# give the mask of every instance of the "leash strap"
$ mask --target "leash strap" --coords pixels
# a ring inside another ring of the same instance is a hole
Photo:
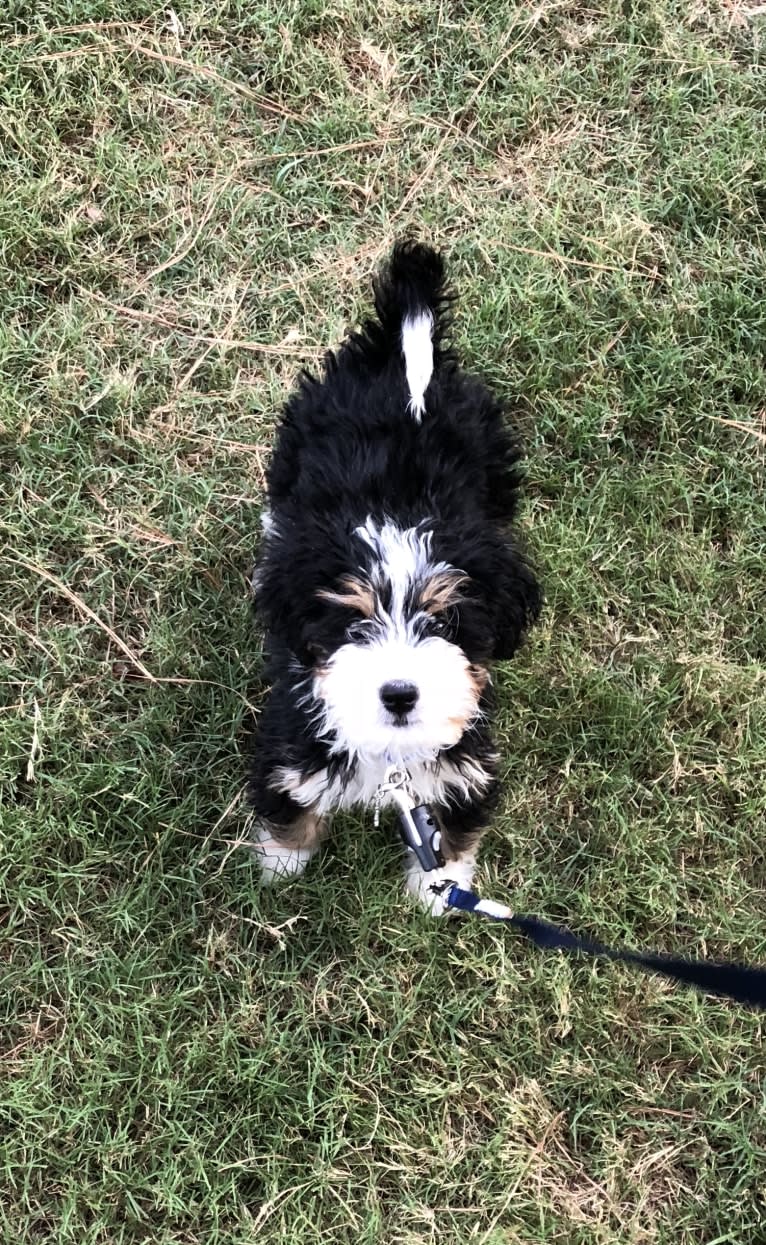
[[[572,953],[585,953],[632,965],[696,987],[708,993],[729,998],[752,1008],[766,1009],[766,969],[737,964],[725,964],[702,960],[690,960],[663,955],[642,953],[611,948],[595,941],[577,936],[569,931],[533,916],[516,914],[507,906],[480,897],[453,884],[446,895],[447,907],[469,912],[473,912],[513,926],[538,947],[545,950],[559,949]]]

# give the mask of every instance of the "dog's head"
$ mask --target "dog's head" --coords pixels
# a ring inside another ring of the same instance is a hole
[[[391,522],[369,520],[349,533],[341,533],[331,524],[295,550],[288,539],[275,540],[274,558],[267,551],[256,580],[260,608],[270,627],[286,641],[305,675],[309,675],[318,731],[338,748],[360,756],[390,755],[391,759],[426,756],[454,745],[481,712],[481,698],[488,680],[488,662],[511,655],[540,605],[536,581],[521,557],[492,531],[466,525],[455,531],[433,524],[402,528]]]

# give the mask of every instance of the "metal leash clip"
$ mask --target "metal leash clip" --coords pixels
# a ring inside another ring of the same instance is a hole
[[[422,870],[429,873],[444,866],[444,858],[441,851],[441,832],[427,804],[417,805],[407,791],[408,773],[400,766],[390,766],[375,796],[375,825],[379,824],[380,809],[384,795],[389,794],[398,807],[398,819],[400,832],[406,847],[415,854]]]
[[[374,814],[374,825],[377,829],[380,824],[380,814],[384,796],[390,794],[396,798],[396,791],[404,791],[409,775],[402,766],[390,765],[386,770],[383,782],[378,787],[373,798]]]

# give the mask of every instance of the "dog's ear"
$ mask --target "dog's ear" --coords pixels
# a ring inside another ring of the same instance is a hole
[[[288,525],[266,533],[252,581],[256,612],[266,628],[285,642],[298,655],[305,656],[307,637],[314,642],[316,632],[327,615],[327,605],[321,600],[321,589],[337,582],[346,567],[345,547],[330,523],[310,525],[304,524],[295,533]]]
[[[292,637],[287,635],[288,625],[295,623],[298,604],[296,586],[283,564],[272,542],[267,539],[261,547],[251,581],[255,610],[262,625],[269,631],[282,635],[290,642]]]
[[[510,658],[518,647],[525,632],[538,618],[542,605],[541,589],[532,569],[522,554],[511,546],[506,546],[498,557],[490,579],[486,583],[489,605],[494,617],[494,657],[499,660]]]
[[[534,572],[524,556],[509,540],[494,532],[464,528],[459,546],[445,551],[441,554],[468,576],[468,581],[463,590],[464,603],[460,610],[466,614],[466,624],[490,657],[499,660],[510,658],[518,647],[526,630],[533,624],[541,610],[542,594]]]

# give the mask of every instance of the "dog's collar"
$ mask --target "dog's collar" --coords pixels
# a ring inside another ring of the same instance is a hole
[[[380,813],[384,796],[390,795],[399,808],[408,810],[414,807],[415,803],[410,794],[411,775],[403,763],[393,762],[387,759],[387,766],[383,780],[376,789],[373,797],[374,821],[376,829],[380,823]]]
[[[407,849],[415,854],[422,870],[427,873],[439,868],[445,863],[441,848],[441,832],[428,805],[417,805],[409,790],[411,776],[403,765],[392,764],[388,766],[383,781],[377,788],[374,798],[374,814],[375,826],[379,824],[381,806],[384,795],[388,794],[397,806],[400,833]]]
[[[414,764],[434,764],[439,756],[439,749],[434,749],[427,753],[394,754],[388,750],[384,756],[386,767],[383,779],[376,789],[373,798],[374,824],[377,829],[380,822],[380,812],[384,796],[390,794],[399,807],[403,809],[403,799],[408,801],[408,808],[416,807],[416,803],[411,794],[412,777],[409,767]]]

